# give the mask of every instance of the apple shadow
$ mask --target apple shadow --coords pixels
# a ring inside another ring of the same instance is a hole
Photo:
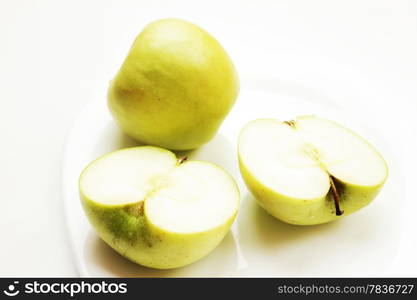
[[[344,220],[340,220],[329,223],[309,226],[293,225],[285,223],[268,214],[262,207],[258,205],[255,198],[249,193],[242,199],[242,203],[239,215],[239,229],[242,233],[241,238],[242,242],[249,240],[255,240],[261,247],[272,247],[283,243],[288,244],[300,239],[311,238],[315,235],[333,232],[337,231]]]
[[[207,161],[220,166],[230,173],[234,174],[237,170],[237,155],[235,152],[231,142],[225,136],[221,134],[217,134],[211,141],[204,145],[196,149],[187,151],[174,151],[178,157],[187,156],[191,160],[198,160]]]
[[[109,121],[107,125],[103,129],[99,138],[96,144],[94,152],[99,155],[120,149],[142,145],[142,144],[130,137],[121,130],[113,121]]]
[[[339,277],[350,276],[375,276],[379,272],[383,272],[396,250],[395,241],[384,233],[390,231],[381,226],[380,214],[370,213],[373,208],[369,207],[346,218],[323,224],[307,226],[293,225],[282,222],[270,215],[257,204],[253,196],[249,192],[243,199],[238,221],[240,236],[240,244],[246,260],[252,269],[260,269],[263,275],[291,277],[296,276],[312,277],[319,276],[335,276]],[[265,261],[262,257],[270,258]],[[368,270],[363,266],[369,266]]]
[[[198,160],[209,161],[222,167],[230,172],[237,171],[237,158],[233,147],[230,141],[223,134],[216,134],[212,140],[198,148],[193,150],[181,151],[172,151],[179,157],[187,156],[191,160]],[[147,145],[134,140],[126,134],[113,122],[109,121],[107,125],[103,129],[101,134],[95,147],[95,152],[99,155],[124,148]]]
[[[229,273],[232,274],[237,267],[237,261],[236,246],[231,232],[229,232],[218,246],[209,255],[194,263],[184,267],[165,270],[153,269],[142,266],[130,261],[122,256],[103,241],[90,229],[85,245],[84,252],[84,261],[89,262],[86,267],[88,274],[98,274],[105,277],[111,276],[122,277],[207,277],[224,276]]]

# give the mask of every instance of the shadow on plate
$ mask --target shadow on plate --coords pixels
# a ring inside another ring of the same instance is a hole
[[[181,268],[165,270],[161,270],[153,269],[141,266],[130,261],[119,254],[98,237],[91,229],[86,240],[84,252],[85,259],[83,260],[92,263],[85,266],[88,274],[93,274],[96,276],[137,277],[211,277],[232,275],[237,268],[237,254],[235,242],[230,231],[215,250],[207,256],[197,262]]]
[[[277,245],[290,243],[300,239],[312,238],[317,234],[323,235],[323,234],[337,231],[341,224],[342,220],[329,223],[311,226],[303,226],[287,224],[273,217],[257,204],[256,200],[249,192],[242,200],[241,208],[239,216],[239,231],[242,232],[241,236],[243,241],[246,239],[255,239],[258,244],[264,247],[273,247]]]
[[[222,167],[227,171],[232,174],[237,171],[237,157],[235,149],[230,141],[226,137],[221,134],[217,134],[211,141],[204,145],[196,149],[188,151],[174,151],[178,157],[185,156],[189,157],[190,160],[198,160],[207,161],[215,164]]]
[[[142,145],[127,135],[111,120],[104,128],[99,138],[95,147],[96,151],[99,155],[120,149]]]
[[[210,142],[194,150],[182,151],[173,151],[179,157],[186,156],[190,159],[203,160],[209,161],[220,166],[221,166],[227,170],[231,170],[236,168],[236,160],[234,148],[229,140],[220,134],[217,134]],[[137,146],[145,145],[133,139],[124,133],[113,121],[110,121],[104,128],[100,137],[99,138],[95,148],[97,153],[100,152],[99,155],[120,149]]]

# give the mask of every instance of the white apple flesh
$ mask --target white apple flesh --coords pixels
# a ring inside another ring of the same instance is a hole
[[[388,170],[386,163],[378,151],[362,138],[351,131],[334,122],[313,116],[304,116],[288,122],[282,122],[272,119],[261,119],[249,122],[242,130],[239,137],[239,163],[242,176],[249,189],[264,209],[275,217],[287,223],[301,225],[311,225],[329,222],[350,214],[369,204],[376,196],[387,178]]]
[[[122,255],[136,263],[152,268],[165,269],[180,267],[194,262],[210,253],[221,241],[227,233],[237,214],[239,203],[239,192],[234,180],[224,170],[210,163],[199,161],[186,161],[179,159],[170,151],[155,147],[143,146],[120,150],[105,155],[87,166],[80,176],[79,185],[81,200],[88,219],[98,234],[105,242]]]

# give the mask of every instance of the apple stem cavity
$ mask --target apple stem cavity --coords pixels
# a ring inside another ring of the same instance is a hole
[[[178,159],[178,163],[179,165],[184,163],[184,162],[188,160],[188,157],[186,156],[183,157]]]
[[[334,203],[335,203],[336,215],[339,216],[343,215],[344,211],[340,209],[340,196],[334,181],[334,177],[329,175],[329,178],[332,192]]]

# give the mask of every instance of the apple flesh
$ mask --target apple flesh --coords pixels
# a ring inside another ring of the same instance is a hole
[[[312,225],[328,222],[350,214],[369,204],[376,196],[386,180],[388,172],[387,165],[378,151],[362,138],[351,131],[334,122],[313,116],[303,116],[287,122],[282,122],[272,119],[261,119],[249,122],[240,132],[238,147],[240,171],[247,186],[262,207],[273,216],[287,223],[301,225]]]
[[[231,109],[238,95],[239,84],[238,79],[234,66],[226,52],[216,40],[204,30],[191,23],[175,19],[164,19],[149,24],[136,38],[129,53],[111,84],[108,91],[108,106],[115,120],[124,132],[141,143],[158,146],[173,150],[187,150],[196,148],[212,139],[224,119]]]
[[[124,149],[104,155],[87,166],[80,176],[79,185],[81,201],[87,217],[99,236],[117,252],[134,262],[151,268],[164,269],[180,267],[194,262],[210,253],[222,240],[227,233],[237,214],[239,203],[239,191],[233,179],[223,170],[215,165],[200,161],[186,161],[179,159],[170,151],[155,147],[144,146]]]

